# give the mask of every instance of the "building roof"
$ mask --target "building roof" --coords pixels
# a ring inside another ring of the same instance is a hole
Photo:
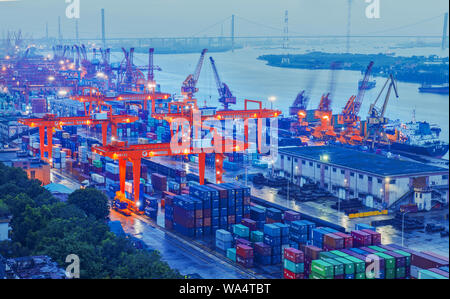
[[[380,176],[389,176],[412,175],[419,174],[448,172],[448,169],[443,168],[420,163],[388,158],[384,156],[336,146],[310,146],[306,147],[288,147],[279,149],[279,154],[286,154],[313,160],[326,164],[333,165],[356,170]]]
[[[55,183],[51,183],[51,184],[46,185],[43,187],[52,193],[71,194],[74,190],[64,185]]]

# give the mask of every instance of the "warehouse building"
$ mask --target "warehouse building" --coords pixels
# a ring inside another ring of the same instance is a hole
[[[360,198],[366,206],[376,208],[387,208],[408,198],[415,202],[423,209],[430,209],[432,199],[437,200],[444,204],[448,204],[448,169],[428,165],[415,162],[403,161],[383,156],[335,146],[314,146],[310,147],[288,147],[279,149],[278,158],[274,164],[274,174],[287,178],[293,183],[301,186],[307,181],[319,183],[322,188],[326,189],[341,199]],[[433,191],[438,193],[433,196]]]

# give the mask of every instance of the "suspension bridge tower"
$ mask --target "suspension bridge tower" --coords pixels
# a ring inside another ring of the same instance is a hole
[[[282,47],[286,52],[283,58],[282,59],[282,64],[290,64],[290,60],[288,51],[289,47],[289,36],[288,17],[288,10],[285,11],[284,19],[283,38],[283,43]]]

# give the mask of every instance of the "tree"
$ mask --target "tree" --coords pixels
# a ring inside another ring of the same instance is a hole
[[[92,215],[97,219],[103,220],[107,218],[109,214],[108,200],[106,196],[100,191],[96,189],[92,188],[78,189],[68,196],[68,203],[74,205],[78,207],[82,210],[88,215]]]
[[[3,217],[9,216],[10,214],[9,208],[6,203],[2,200],[0,200],[0,218]]]

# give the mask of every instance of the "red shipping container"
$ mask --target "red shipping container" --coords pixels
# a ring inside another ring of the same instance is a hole
[[[323,251],[322,249],[315,246],[310,245],[307,245],[303,246],[303,250],[305,258],[305,259],[314,260],[319,259],[319,253]]]
[[[203,225],[204,227],[208,227],[211,226],[211,218],[203,218]]]
[[[368,233],[370,236],[371,234],[371,244],[374,245],[380,245],[381,243],[381,234],[372,230],[367,229],[363,229],[362,231]]]
[[[327,249],[327,250],[342,249],[344,248],[344,238],[341,237],[333,233],[329,233],[331,234],[326,234],[324,237],[324,247],[328,248]]]
[[[284,214],[284,220],[287,221],[292,221],[301,220],[301,215],[299,213],[292,211],[286,211]]]
[[[343,238],[344,238],[344,248],[348,249],[349,248],[353,248],[353,239],[351,235],[345,233],[339,232],[334,233],[334,234],[339,236]]]
[[[253,258],[253,248],[249,246],[242,244],[238,244],[236,247],[236,252],[237,256],[239,256],[246,259]]]
[[[287,279],[302,279],[304,278],[304,274],[302,273],[296,274],[288,270],[289,269],[284,269],[283,274],[284,274],[284,278]]]
[[[235,224],[235,215],[230,215],[232,216],[228,216],[228,224]]]
[[[361,247],[373,245],[371,243],[371,235],[368,234],[368,233],[361,231],[352,231],[351,234],[353,238],[353,245],[356,247]]]
[[[241,224],[245,226],[250,227],[248,228],[252,231],[257,230],[257,225],[256,221],[252,220],[253,219],[244,218],[241,220]]]
[[[253,267],[253,258],[244,258],[238,255],[236,255],[236,262],[240,265],[246,268],[249,268]]]
[[[284,251],[284,258],[297,264],[299,263],[303,263],[304,261],[304,253],[301,251],[294,248],[285,248]]]

